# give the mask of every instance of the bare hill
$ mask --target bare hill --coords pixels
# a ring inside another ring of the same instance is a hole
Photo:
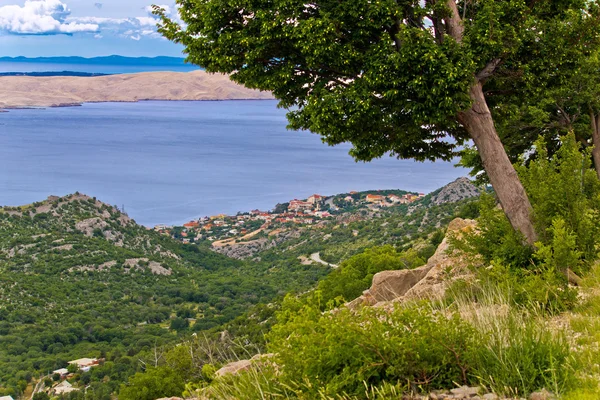
[[[194,71],[189,73],[169,72],[155,72],[94,77],[38,77],[16,76],[0,77],[0,108],[55,107],[77,105],[88,102],[133,102],[143,100],[212,100],[273,99],[270,93],[247,89],[231,81],[226,75],[216,74],[209,74],[203,71]]]

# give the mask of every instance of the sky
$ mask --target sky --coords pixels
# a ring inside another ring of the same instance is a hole
[[[164,39],[156,31],[156,18],[149,12],[153,0],[0,0],[0,56],[24,56],[29,57],[74,56],[90,57],[112,55],[133,56],[181,56],[182,47]],[[158,0],[155,4],[163,6],[170,16],[176,17],[175,4],[173,0]]]

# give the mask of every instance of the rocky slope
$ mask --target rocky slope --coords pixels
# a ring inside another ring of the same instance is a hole
[[[446,203],[456,202],[465,199],[478,196],[480,194],[480,190],[466,177],[461,177],[440,189],[432,194],[431,203],[438,205]]]
[[[38,107],[54,107],[78,105],[88,102],[134,102],[142,100],[229,100],[252,99],[273,99],[270,93],[247,89],[231,81],[228,76],[220,74],[209,74],[203,71],[196,71],[187,73],[167,72],[155,72],[94,77],[34,77],[14,76],[0,77],[0,109]]]

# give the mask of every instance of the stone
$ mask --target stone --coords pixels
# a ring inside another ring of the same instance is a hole
[[[447,287],[455,279],[470,279],[473,275],[468,268],[470,261],[465,259],[465,255],[456,252],[456,254],[450,252],[449,236],[460,237],[465,233],[476,230],[476,222],[472,220],[456,218],[449,225],[446,237],[438,247],[435,253],[424,266],[409,270],[383,271],[374,275],[371,287],[356,299],[346,304],[348,308],[355,309],[361,306],[375,306],[387,308],[393,306],[392,302],[403,302],[407,300],[429,298],[427,299],[439,298],[443,296]]]
[[[451,393],[456,397],[454,398],[470,398],[477,395],[480,391],[480,387],[476,387],[462,386],[462,387],[451,389]]]
[[[530,394],[529,399],[530,400],[554,400],[555,396],[551,393],[546,390],[547,389],[542,389],[541,391],[535,392]]]
[[[243,371],[247,370],[251,367],[252,363],[250,360],[240,360],[227,364],[215,372],[215,376],[220,377],[227,375],[236,375]]]
[[[482,399],[485,400],[498,400],[499,398],[496,394],[492,393],[488,393],[488,394],[483,395]]]

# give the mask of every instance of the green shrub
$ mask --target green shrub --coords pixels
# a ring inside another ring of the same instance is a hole
[[[517,168],[520,177],[526,189],[534,211],[535,226],[541,243],[547,244],[552,242],[555,231],[552,227],[557,218],[562,219],[567,230],[573,233],[577,248],[585,260],[594,260],[597,255],[596,247],[599,242],[600,234],[600,226],[597,222],[600,211],[600,181],[591,164],[591,155],[589,150],[581,151],[574,135],[570,134],[561,139],[561,147],[553,157],[549,158],[544,140],[540,137],[535,145],[537,156],[528,166],[521,165]]]
[[[149,368],[143,373],[139,372],[130,378],[126,384],[121,385],[118,398],[122,400],[153,400],[159,398],[175,396],[180,396],[184,390],[185,387],[183,379],[176,371],[168,367],[165,366],[156,368]]]
[[[342,394],[357,395],[364,392],[365,386],[378,385],[388,382],[401,385],[406,390],[424,390],[453,387],[455,382],[469,383],[469,350],[475,346],[475,332],[469,325],[461,321],[457,315],[449,316],[442,312],[432,312],[429,308],[421,306],[398,308],[392,312],[373,308],[365,308],[355,313],[347,309],[339,309],[332,313],[322,313],[318,307],[305,305],[292,316],[284,312],[282,323],[274,326],[269,336],[269,350],[277,354],[276,363],[283,366],[278,379],[284,386],[293,387],[317,398],[318,388],[328,395]]]

